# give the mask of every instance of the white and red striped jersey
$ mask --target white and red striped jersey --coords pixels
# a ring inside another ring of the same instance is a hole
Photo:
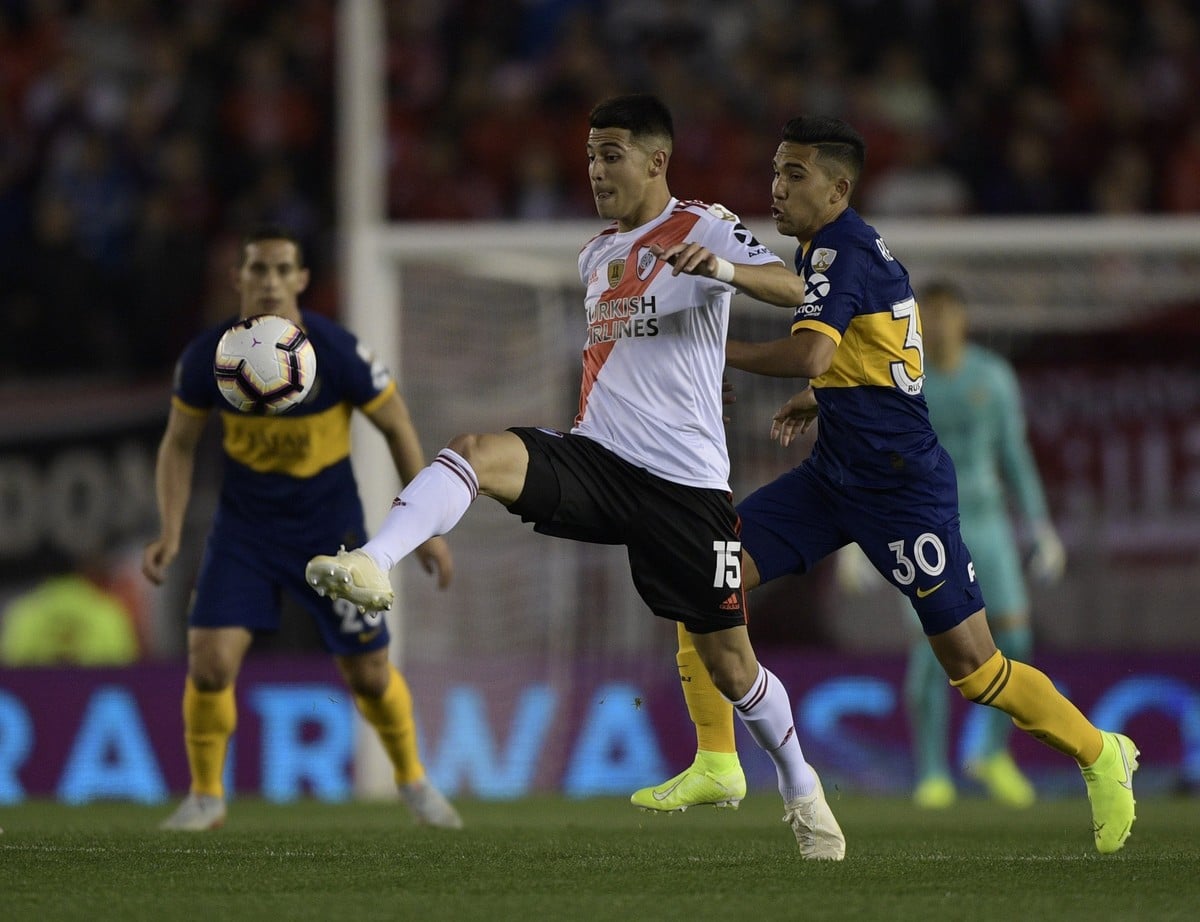
[[[721,206],[672,199],[660,216],[633,230],[619,233],[615,223],[588,242],[581,250],[579,261],[581,279],[586,286],[587,337],[583,352],[583,371],[579,409],[572,432],[591,438],[630,462],[668,480],[693,487],[728,490],[729,464],[722,410],[722,381],[732,286],[710,278],[681,274],[673,277],[671,267],[653,256],[649,245],[669,246],[681,242],[697,242],[729,262],[759,265],[783,261],[757,241],[737,217]]]

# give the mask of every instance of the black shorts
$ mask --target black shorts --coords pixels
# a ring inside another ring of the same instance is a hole
[[[635,588],[654,614],[683,623],[691,633],[708,633],[746,624],[746,604],[742,585],[740,523],[728,492],[691,487],[668,481],[628,462],[600,444],[585,437],[541,428],[512,428],[527,448],[530,460],[522,493],[508,509],[543,534],[593,543],[626,545]]]

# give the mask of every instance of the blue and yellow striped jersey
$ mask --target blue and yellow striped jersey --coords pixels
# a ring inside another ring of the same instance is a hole
[[[863,487],[890,487],[931,470],[938,460],[939,449],[922,392],[924,373],[920,318],[906,269],[892,255],[879,234],[852,209],[847,209],[796,253],[796,270],[806,281],[805,301],[795,310],[791,331],[814,330],[832,337],[838,345],[830,369],[812,382],[819,409],[818,434],[812,457],[815,466],[836,482]]]
[[[191,340],[177,364],[172,404],[184,413],[204,415],[215,409],[220,413],[225,468],[216,523],[285,544],[293,534],[298,540],[361,521],[361,506],[350,462],[350,419],[354,407],[368,411],[392,395],[396,386],[389,372],[343,327],[320,315],[302,312],[302,320],[317,355],[317,379],[307,400],[281,415],[263,416],[239,412],[226,403],[216,386],[212,362],[219,338],[235,321],[235,317]]]

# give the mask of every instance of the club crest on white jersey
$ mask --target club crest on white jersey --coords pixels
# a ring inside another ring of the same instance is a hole
[[[736,216],[719,206],[673,200],[657,218],[631,231],[619,232],[614,224],[582,247],[579,260],[580,278],[588,288],[585,297],[586,334],[579,408],[573,432],[592,438],[629,461],[671,481],[697,487],[728,490],[729,466],[722,415],[721,383],[732,286],[711,278],[684,274],[677,275],[649,249],[695,241],[731,263],[760,265],[782,261],[757,241]]]

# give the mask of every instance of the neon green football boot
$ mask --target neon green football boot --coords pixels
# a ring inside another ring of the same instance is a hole
[[[687,769],[657,786],[640,789],[631,796],[631,804],[646,810],[657,812],[682,812],[692,806],[711,805],[720,808],[737,808],[746,793],[746,780],[736,753],[721,753],[698,751],[694,762]]]
[[[913,800],[916,805],[924,809],[945,809],[950,807],[955,803],[957,796],[956,790],[953,782],[945,776],[938,775],[925,778],[917,785],[913,793]]]
[[[993,799],[1003,804],[1016,808],[1028,808],[1036,802],[1036,792],[1029,780],[1019,769],[1008,752],[1002,751],[983,759],[969,763],[965,770],[968,775],[981,783]]]
[[[1135,803],[1131,779],[1138,766],[1139,751],[1131,739],[1121,734],[1102,731],[1103,750],[1094,764],[1081,769],[1086,784],[1092,811],[1093,829],[1097,851],[1106,854],[1116,852],[1122,847],[1129,835],[1135,818]]]

